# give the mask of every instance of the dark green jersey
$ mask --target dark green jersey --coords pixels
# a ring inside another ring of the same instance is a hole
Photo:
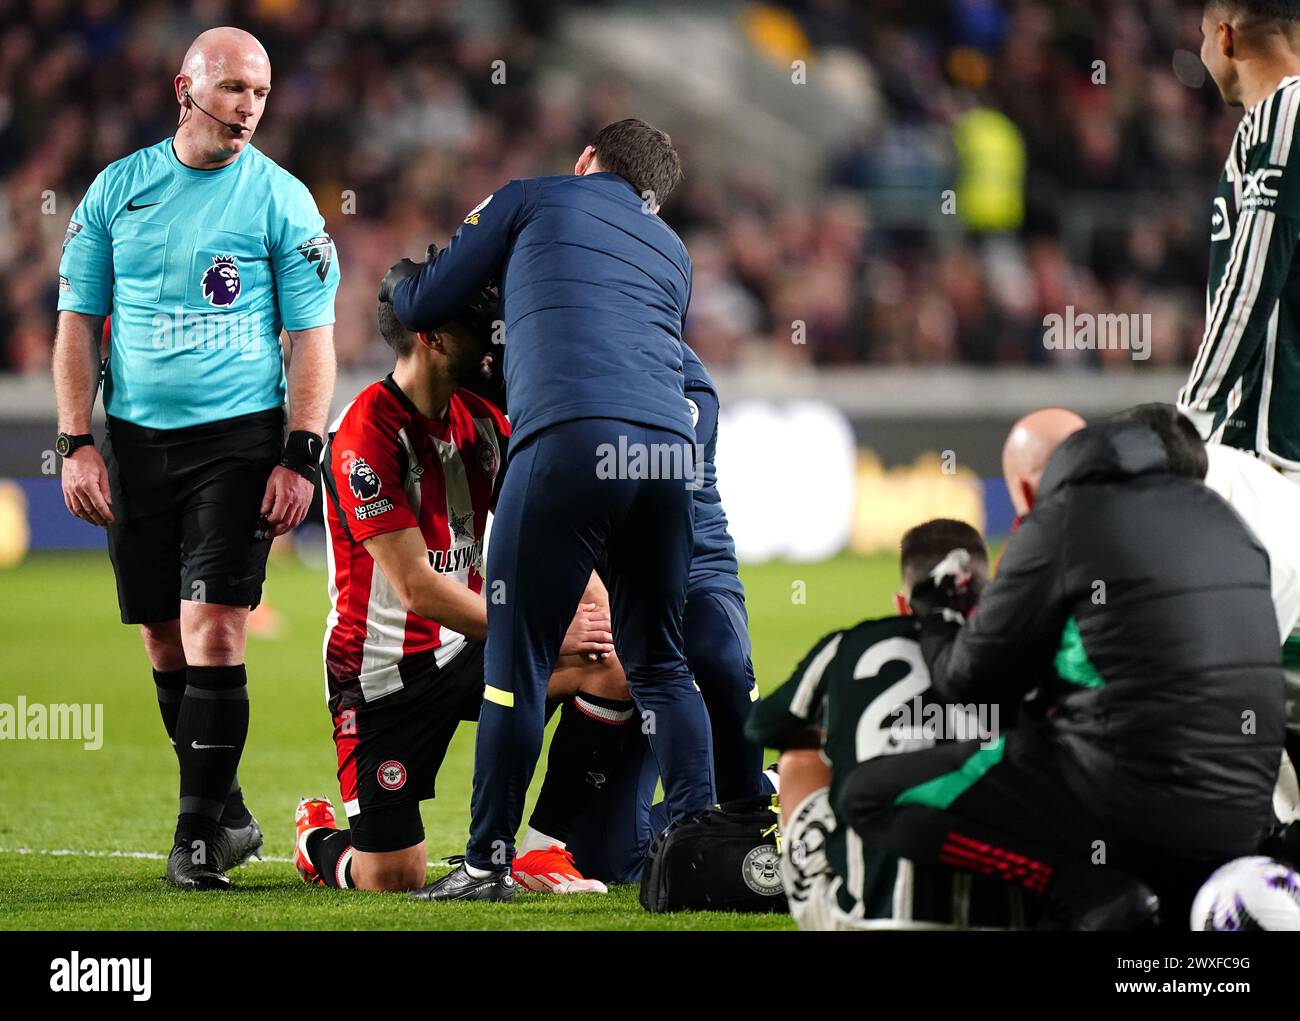
[[[1211,241],[1204,336],[1188,381],[1179,394],[1178,406],[1196,422],[1205,438],[1259,453],[1266,461],[1287,469],[1300,470],[1300,267],[1294,257],[1300,230],[1300,161],[1290,163],[1300,139],[1295,129],[1300,106],[1300,77],[1284,78],[1275,92],[1249,109],[1238,127],[1212,206]]]
[[[788,681],[757,704],[746,725],[749,738],[767,747],[784,748],[810,727],[822,728],[822,754],[831,767],[830,795],[832,807],[844,781],[856,764],[879,755],[930,747],[935,743],[933,722],[938,705],[930,696],[930,677],[920,651],[918,622],[911,617],[894,617],[863,622],[848,630],[832,632],[815,644]],[[839,825],[827,838],[826,851],[829,862],[841,881],[836,893],[842,909],[853,916],[887,917],[891,914],[896,867],[895,857],[867,851],[850,827]]]

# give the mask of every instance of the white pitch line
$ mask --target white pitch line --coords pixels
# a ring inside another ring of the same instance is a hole
[[[137,859],[166,861],[168,855],[156,852],[136,851],[114,851],[79,849],[46,849],[22,847],[0,847],[0,854],[10,854],[36,856]],[[246,867],[256,860],[268,863],[283,864],[292,864],[292,859],[283,857],[268,856],[251,860],[240,867]],[[431,861],[427,864],[432,868],[445,869],[450,868],[445,861]]]
[[[0,854],[9,854],[60,857],[117,858],[155,860],[166,860],[168,855],[156,852],[134,851],[113,851],[78,849],[42,849],[22,847],[0,847]],[[288,858],[267,856],[259,860],[271,863],[291,864],[292,860]]]

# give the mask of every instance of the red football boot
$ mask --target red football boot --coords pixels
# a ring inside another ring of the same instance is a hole
[[[318,829],[324,828],[333,830],[337,828],[334,811],[330,800],[324,797],[314,798],[305,797],[300,800],[295,815],[295,823],[296,833],[293,858],[293,863],[303,881],[308,884],[325,885],[306,854],[306,839],[309,834]]]
[[[606,885],[598,880],[584,878],[574,865],[572,853],[555,844],[544,849],[531,851],[523,855],[516,855],[512,868],[512,874],[516,882],[526,889],[536,892],[559,894],[588,893],[608,893]]]

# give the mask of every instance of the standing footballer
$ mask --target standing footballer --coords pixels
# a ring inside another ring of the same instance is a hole
[[[1300,481],[1300,282],[1294,257],[1300,232],[1300,156],[1294,165],[1290,160],[1300,139],[1295,130],[1300,109],[1300,2],[1296,0],[1210,0],[1203,12],[1201,57],[1227,103],[1246,108],[1226,161],[1212,208],[1210,265],[1204,337],[1189,378],[1179,396],[1178,407],[1194,421],[1205,439],[1248,450]]]
[[[226,889],[227,871],[260,851],[262,832],[244,805],[236,773],[250,720],[244,658],[248,611],[259,602],[271,540],[301,523],[311,499],[335,372],[332,323],[338,269],[323,220],[305,186],[250,145],[272,85],[269,58],[256,37],[235,28],[215,28],[194,39],[173,82],[180,120],[174,136],[109,165],[91,185],[69,224],[60,268],[58,332],[53,363],[65,501],[72,514],[107,529],[122,622],[140,625],[166,730],[180,762],[179,814],[166,877],[183,890]],[[103,388],[107,423],[102,457],[91,432],[103,321],[111,312],[111,341]],[[288,331],[288,379],[279,335]]]
[[[1293,165],[1300,111],[1300,0],[1210,0],[1203,12],[1201,57],[1227,104],[1247,108],[1235,135],[1213,203],[1205,333],[1188,381],[1178,395],[1178,408],[1198,426],[1217,476],[1240,474],[1241,466],[1214,453],[1215,443],[1248,450],[1300,485],[1300,269],[1295,258],[1300,232],[1300,156]],[[1300,628],[1283,638],[1289,688],[1300,691]],[[1290,727],[1300,733],[1300,721],[1293,713]]]

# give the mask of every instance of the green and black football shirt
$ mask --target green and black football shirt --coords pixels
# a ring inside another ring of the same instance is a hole
[[[1210,264],[1203,339],[1187,383],[1178,395],[1178,407],[1194,420],[1205,438],[1255,452],[1271,464],[1290,470],[1300,470],[1300,271],[1294,259],[1300,223],[1300,158],[1295,158],[1297,117],[1300,112],[1300,76],[1284,77],[1275,92],[1246,111],[1237,130],[1212,204]]]
[[[750,739],[772,748],[785,748],[811,728],[821,728],[821,751],[831,768],[830,798],[832,807],[845,779],[857,764],[880,755],[931,747],[935,742],[936,711],[943,711],[930,695],[930,677],[919,647],[919,624],[911,617],[893,617],[863,622],[849,629],[830,633],[815,644],[785,684],[757,704],[746,726]],[[840,823],[827,837],[826,855],[838,879],[836,894],[841,910],[855,917],[890,917],[897,858],[866,849],[855,831]]]

